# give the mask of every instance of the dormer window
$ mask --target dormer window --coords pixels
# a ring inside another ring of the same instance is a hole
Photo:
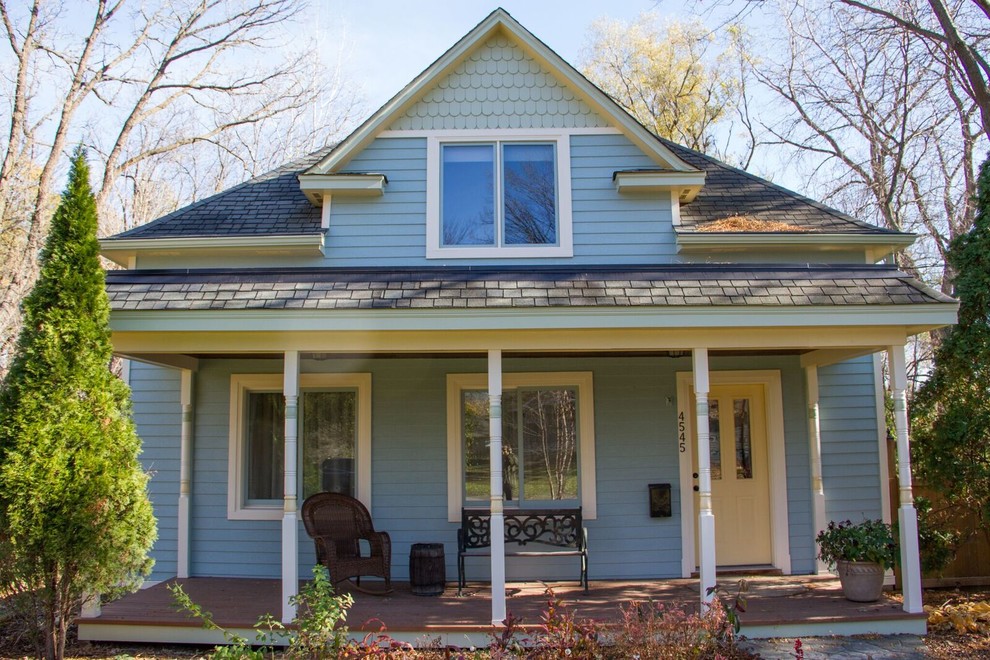
[[[569,147],[566,136],[511,135],[505,139],[482,139],[464,131],[448,136],[431,136],[428,140],[428,197],[427,258],[556,257],[573,255],[570,212]]]

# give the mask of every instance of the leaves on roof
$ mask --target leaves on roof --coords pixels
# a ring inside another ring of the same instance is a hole
[[[734,215],[697,225],[696,231],[712,233],[739,232],[761,233],[784,232],[806,232],[810,230],[806,227],[800,226],[781,221],[761,219],[751,215]]]

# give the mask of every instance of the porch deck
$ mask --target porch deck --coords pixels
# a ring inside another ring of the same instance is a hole
[[[925,616],[904,613],[899,602],[886,594],[878,603],[856,604],[843,599],[838,581],[828,576],[756,576],[749,579],[748,609],[741,616],[743,634],[752,638],[866,634],[925,633]],[[394,583],[394,592],[385,598],[354,592],[355,601],[346,622],[356,637],[385,628],[393,638],[413,642],[439,638],[445,644],[461,646],[485,644],[490,627],[491,606],[486,583],[471,583],[460,598],[453,582],[440,597],[413,596],[407,583]],[[84,640],[212,644],[224,641],[217,631],[204,630],[198,621],[177,610],[166,583],[161,583],[104,606],[100,617],[79,619],[79,637]],[[280,608],[280,581],[257,579],[193,578],[175,581],[223,627],[254,640],[253,624],[265,613],[277,613]],[[634,600],[651,600],[689,604],[697,602],[698,580],[673,579],[658,581],[593,581],[587,594],[575,582],[549,584],[578,617],[606,623],[620,620],[619,604]],[[547,599],[543,582],[509,583],[508,588],[508,611],[530,626],[538,624]],[[722,582],[734,586],[737,577]]]

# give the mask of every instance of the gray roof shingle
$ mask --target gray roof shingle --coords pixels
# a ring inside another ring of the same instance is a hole
[[[252,235],[295,235],[321,232],[321,212],[308,201],[300,189],[297,176],[323,158],[333,147],[327,147],[227,190],[178,210],[147,224],[117,235],[112,238],[144,239],[213,236]],[[700,224],[734,215],[748,215],[766,220],[786,222],[815,233],[897,234],[854,219],[838,211],[700,153],[666,140],[659,140],[688,164],[706,173],[706,183],[697,198],[680,209],[681,225],[678,231],[691,232]]]
[[[608,269],[433,269],[399,270],[311,269],[143,271],[112,271],[107,274],[107,287],[113,311],[145,310],[312,309],[422,309],[536,307],[628,307],[741,306],[764,305],[786,307],[954,303],[952,299],[928,288],[890,266],[741,267],[728,265],[677,266]]]
[[[249,235],[283,235],[316,234],[321,232],[321,210],[313,206],[300,190],[297,174],[312,165],[325,155],[329,147],[286,164],[278,168],[212,196],[182,208],[149,223],[117,235],[112,238],[145,239],[209,236]]]
[[[798,227],[800,231],[820,233],[866,233],[899,234],[855,219],[837,210],[744,171],[734,168],[711,157],[665,139],[657,138],[687,164],[706,173],[705,185],[695,200],[680,207],[681,224],[679,231],[692,232],[701,224],[735,215],[748,215],[763,220],[784,222]]]

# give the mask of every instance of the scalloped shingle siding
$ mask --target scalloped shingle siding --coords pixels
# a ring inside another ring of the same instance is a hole
[[[518,46],[500,36],[492,38],[473,52],[390,127],[394,130],[545,128],[607,127],[607,122],[597,114],[568,87],[549,73]]]

